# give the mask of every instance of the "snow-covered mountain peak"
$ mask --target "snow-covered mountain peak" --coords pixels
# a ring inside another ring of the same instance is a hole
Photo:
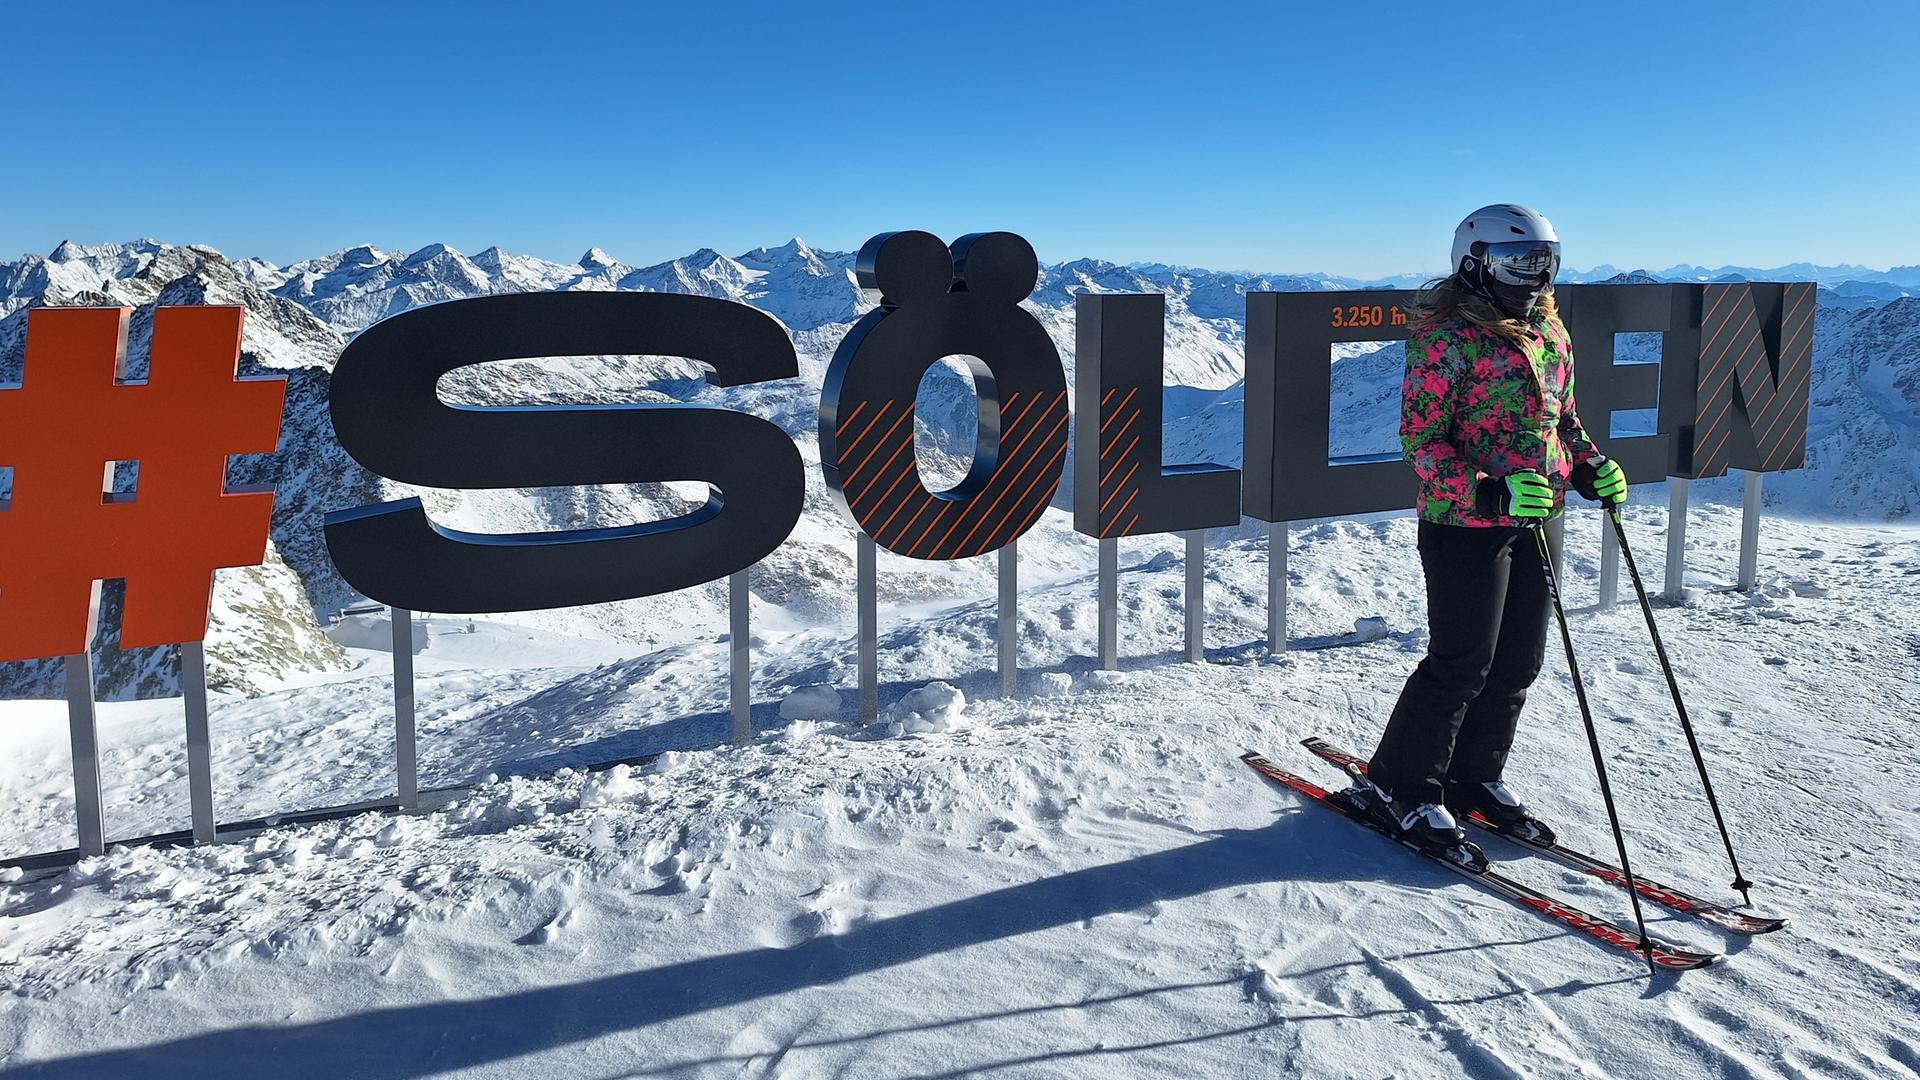
[[[324,265],[329,264],[339,267],[355,267],[368,268],[384,263],[390,259],[390,255],[371,245],[362,244],[339,251],[315,261],[316,264]]]
[[[1143,268],[1123,266],[1103,259],[1087,257],[1061,262],[1056,268],[1062,274],[1086,278],[1096,278],[1111,274],[1132,272]]]
[[[59,263],[115,261],[136,261],[140,258],[153,255],[170,246],[151,238],[143,238],[132,242],[89,245],[77,244],[70,240],[64,240],[46,257],[49,262]]]
[[[1071,303],[1071,296],[1080,293],[1105,293],[1150,291],[1150,281],[1136,269],[1095,258],[1082,258],[1043,268],[1033,295],[1036,302],[1044,304]],[[1176,290],[1169,289],[1169,303],[1173,302],[1173,294]]]
[[[635,270],[622,277],[618,283],[621,289],[680,292],[737,300],[746,300],[758,273],[710,248],[701,248],[687,256]]]
[[[497,245],[492,245],[469,257],[471,262],[491,273],[498,273],[512,256]]]
[[[458,251],[442,243],[433,243],[421,248],[407,256],[404,261],[403,265],[409,267],[418,266],[445,256],[452,258],[465,259]]]
[[[821,254],[797,235],[784,244],[774,248],[762,247],[756,248],[739,256],[738,261],[749,264],[771,264],[790,261],[805,262],[818,262]]]

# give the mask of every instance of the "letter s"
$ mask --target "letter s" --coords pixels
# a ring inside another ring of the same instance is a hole
[[[500,535],[459,532],[431,523],[417,497],[327,514],[324,528],[329,552],[347,583],[376,601],[406,609],[459,613],[524,611],[623,600],[695,586],[743,569],[780,546],[799,519],[804,496],[803,464],[793,441],[772,422],[737,411],[692,405],[477,407],[443,403],[435,390],[440,376],[460,366],[514,358],[644,354],[688,357],[712,369],[708,380],[723,387],[797,376],[794,346],[776,319],[743,304],[692,295],[615,292],[547,292],[473,298],[411,309],[368,328],[344,350],[332,378],[330,412],[340,443],[354,459],[377,474],[406,483],[443,488],[496,488],[704,480],[713,488],[704,507],[674,519],[616,527]]]

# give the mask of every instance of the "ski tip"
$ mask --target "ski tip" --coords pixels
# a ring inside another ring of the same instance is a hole
[[[1652,961],[1659,971],[1674,974],[1686,971],[1701,969],[1715,965],[1725,959],[1723,954],[1714,953],[1710,954],[1679,951],[1662,951],[1656,953]]]
[[[1789,926],[1789,919],[1750,915],[1725,909],[1716,908],[1698,913],[1700,918],[1727,931],[1747,936],[1758,936],[1777,932]]]
[[[1661,966],[1661,970],[1669,970],[1675,974],[1679,974],[1684,970],[1695,970],[1708,969],[1727,958],[1719,953],[1712,953],[1696,960],[1689,956],[1684,963],[1670,963]]]

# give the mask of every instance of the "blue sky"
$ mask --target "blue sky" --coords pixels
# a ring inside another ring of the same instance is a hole
[[[440,241],[472,253],[489,245],[569,261],[594,244],[636,265],[710,246],[731,254],[799,234],[817,246],[848,250],[883,229],[1018,230],[1049,260],[1091,256],[1231,268],[1368,275],[1440,269],[1454,222],[1485,201],[1524,201],[1556,220],[1570,265],[1775,264],[1796,261],[1920,263],[1920,81],[1910,72],[1920,34],[1920,4],[1855,2],[1828,14],[1810,3],[1549,4],[1467,16],[1448,5],[858,3],[456,5],[390,2],[219,7],[35,3],[10,11],[0,50],[9,101],[0,184],[0,259],[58,244],[154,237],[284,262],[363,242],[405,250]]]

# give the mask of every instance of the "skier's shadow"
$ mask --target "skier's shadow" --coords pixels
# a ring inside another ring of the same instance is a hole
[[[764,947],[491,997],[387,1007],[304,1024],[235,1028],[146,1046],[96,1052],[25,1066],[23,1074],[126,1076],[167,1073],[190,1061],[196,1077],[256,1077],[270,1062],[293,1063],[306,1075],[396,1080],[471,1068],[843,980],[951,951],[1060,927],[1226,889],[1251,890],[1247,904],[1259,905],[1262,884],[1280,888],[1302,880],[1348,881],[1381,877],[1440,886],[1454,875],[1410,861],[1382,839],[1377,854],[1367,848],[1375,839],[1320,811],[1285,809],[1272,826],[1207,833],[1193,843],[1015,885],[865,924],[841,934],[816,937],[789,948]]]

